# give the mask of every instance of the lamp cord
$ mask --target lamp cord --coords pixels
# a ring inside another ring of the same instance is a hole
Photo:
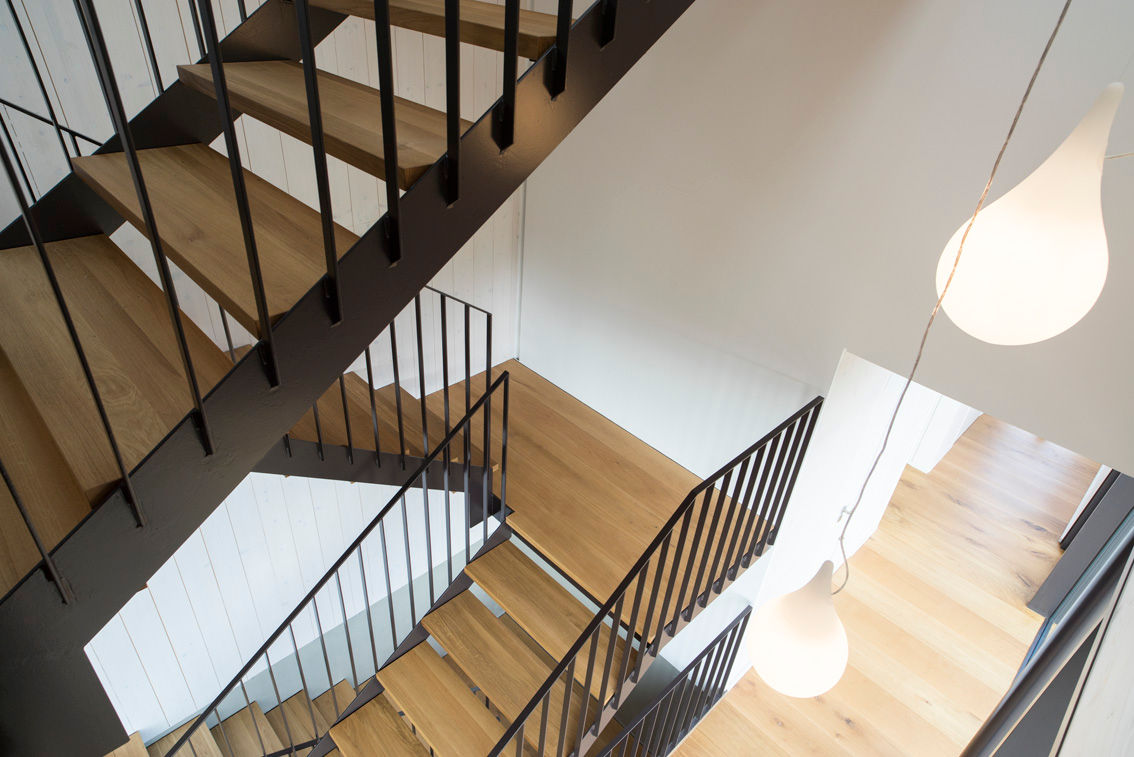
[[[839,587],[832,594],[840,593],[847,585],[850,573],[845,544],[847,532],[854,516],[861,505],[867,487],[888,445],[898,414],[920,364],[931,329],[959,266],[965,243],[974,224],[985,203],[1007,148],[1013,136],[1022,113],[1038,77],[1071,5],[1072,0],[1065,0],[1062,10],[1032,74],[992,168],[988,179],[962,236],[948,277],[932,310],[922,335],[916,356],[890,418],[881,446],[864,480],[854,504],[841,513],[846,516],[838,541],[843,561],[844,577]]]

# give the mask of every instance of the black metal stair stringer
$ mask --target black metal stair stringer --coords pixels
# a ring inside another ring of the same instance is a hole
[[[321,284],[315,286],[275,326],[276,349],[284,384],[271,390],[256,356],[243,359],[205,399],[218,452],[205,458],[191,420],[185,419],[136,467],[132,482],[151,519],[151,526],[138,530],[119,491],[56,549],[53,555],[61,571],[71,579],[78,601],[65,607],[42,573],[31,574],[0,607],[0,737],[0,751],[15,753],[104,754],[124,741],[124,733],[82,648],[184,541],[374,337],[444,265],[691,4],[693,0],[654,0],[621,7],[615,39],[602,47],[602,4],[595,5],[578,20],[570,35],[571,67],[566,90],[552,101],[546,88],[548,55],[529,68],[517,87],[515,144],[502,153],[493,139],[491,110],[462,137],[461,199],[449,207],[444,191],[442,166],[436,164],[401,198],[402,259],[390,269],[383,223],[379,222],[340,260],[343,321],[333,325],[327,313]],[[57,728],[57,713],[68,712],[69,728]]]

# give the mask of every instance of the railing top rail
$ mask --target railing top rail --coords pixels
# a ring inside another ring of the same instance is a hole
[[[750,615],[753,610],[752,606],[746,606],[716,637],[707,644],[703,650],[654,697],[653,704],[643,708],[636,716],[623,726],[622,733],[628,734],[650,715],[660,702],[687,679],[698,665],[740,624]],[[605,749],[600,753],[599,757],[609,754],[617,745],[617,738]]]
[[[486,315],[491,315],[491,313],[485,309],[449,293],[436,288],[430,285],[426,285],[424,288],[461,304],[465,305]]]
[[[236,684],[253,668],[256,663],[282,635],[320,591],[331,581],[337,572],[398,501],[412,488],[429,467],[481,409],[489,398],[502,386],[509,382],[509,373],[505,370],[490,386],[438,445],[427,455],[413,472],[407,476],[406,481],[351,543],[255,653],[250,658],[224,689],[219,693],[171,748],[164,753],[168,757],[177,753],[206,719],[234,689]]]
[[[9,108],[29,117],[33,118],[47,125],[52,125],[52,121],[48,118],[28,108],[19,105],[5,98],[0,97],[0,105]],[[57,127],[65,133],[83,140],[98,148],[102,143],[72,128],[60,123]]]
[[[641,556],[589,623],[518,716],[511,723],[490,754],[497,755],[506,747],[550,690],[598,627],[612,610],[618,600],[627,590],[635,578],[648,564],[664,540],[670,536],[677,524],[693,506],[698,496],[744,459],[754,453],[822,403],[824,398],[820,395],[814,398],[709,477],[693,488],[644,551]]]

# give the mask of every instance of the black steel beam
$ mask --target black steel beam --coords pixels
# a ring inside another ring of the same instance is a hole
[[[397,267],[388,267],[389,242],[381,222],[367,232],[341,260],[343,310],[352,316],[334,325],[326,312],[322,284],[315,285],[276,325],[276,349],[289,381],[272,390],[257,359],[243,359],[205,399],[217,452],[205,458],[193,423],[183,420],[133,472],[134,487],[150,518],[150,526],[138,529],[120,492],[115,494],[54,550],[55,562],[72,583],[78,601],[64,607],[53,585],[37,572],[21,583],[0,608],[0,753],[102,755],[124,742],[126,737],[81,649],[176,550],[373,339],[516,190],[533,171],[681,15],[694,0],[655,0],[621,7],[617,39],[601,48],[602,9],[593,7],[579,19],[570,34],[571,70],[568,88],[553,101],[546,87],[548,56],[531,67],[517,86],[515,143],[503,153],[493,140],[491,110],[462,137],[462,183],[473,190],[449,207],[440,164],[432,166],[401,199],[402,257]],[[44,230],[68,208],[57,204],[45,216]],[[280,0],[269,0],[268,13],[280,13]],[[252,39],[246,49],[268,58]],[[59,713],[67,713],[68,728],[58,728]],[[226,59],[240,60],[239,52],[225,49]],[[201,111],[215,113],[212,103]]]

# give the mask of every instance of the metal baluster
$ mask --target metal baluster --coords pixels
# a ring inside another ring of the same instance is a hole
[[[545,749],[546,733],[547,729],[548,713],[550,706],[550,690],[542,697],[540,722],[540,726],[538,738],[538,747],[536,753],[539,757],[543,757]]]
[[[590,702],[592,695],[592,687],[599,637],[601,625],[592,632],[587,659],[587,665],[583,689],[582,704],[577,727],[575,742],[576,746],[581,744],[584,736],[590,711]],[[600,700],[597,704],[596,714],[601,715],[603,704]]]
[[[461,133],[460,110],[460,0],[445,0],[445,51],[446,121],[447,154],[443,173],[446,200],[451,206],[459,199],[460,187],[460,139]],[[444,294],[442,300],[444,305]]]
[[[664,537],[659,549],[659,556],[655,569],[655,576],[650,595],[650,599],[640,640],[637,660],[633,674],[633,680],[637,681],[639,679],[644,658],[651,645],[649,637],[649,629],[653,622],[655,606],[659,595],[661,581],[672,535],[672,531]]]
[[[568,45],[572,18],[573,0],[559,0],[558,4],[556,28],[556,39],[552,64],[549,70],[549,92],[553,99],[565,90],[566,82],[568,51]]]
[[[385,581],[392,639],[392,645],[391,650],[397,649],[398,644],[398,638],[396,627],[394,605],[394,597],[391,584],[391,576],[385,532],[384,523],[384,519],[381,519],[378,526],[379,530],[379,539],[381,544],[383,560],[383,570]]]
[[[493,481],[491,439],[492,416],[491,411],[491,387],[492,365],[491,356],[492,340],[492,314],[486,314],[486,338],[485,399],[482,419],[484,431],[483,435],[484,451],[483,491],[484,515],[482,523],[485,543],[488,535],[488,505],[492,498]]]
[[[269,653],[265,650],[265,658],[270,680],[283,721],[285,733],[290,754],[295,757],[295,741],[292,735],[290,726],[285,707],[283,707],[283,701],[272,666]]]
[[[69,585],[62,577],[53,559],[45,546],[18,493],[2,461],[0,461],[0,476],[3,480],[40,555],[49,578],[55,585],[61,596],[63,603],[68,604],[76,600]]]
[[[318,635],[330,689],[332,701],[335,713],[337,719],[341,714],[335,690],[335,681],[331,670],[331,666],[328,651],[326,645],[326,639],[321,620],[318,604],[317,594],[312,596],[311,601],[314,611],[316,622]]]
[[[810,441],[818,416],[818,407],[810,411],[806,421],[806,427],[798,454],[795,458],[791,471],[789,482],[783,495],[782,502],[776,517],[769,539],[769,544],[774,544],[788,504],[790,500],[803,459],[809,446]]]
[[[206,55],[206,48],[195,4],[195,0],[187,0],[189,8],[189,14],[191,18],[198,47],[199,53],[199,59],[204,59]]]
[[[784,510],[786,485],[799,454],[802,437],[805,431],[803,420],[799,419],[791,428],[792,440],[784,456],[782,469],[778,477],[775,491],[772,497],[763,538],[764,544],[757,550],[756,555],[760,555],[770,541],[774,527]]]
[[[227,346],[227,349],[231,362],[236,363],[235,349],[227,316],[222,306],[218,302],[217,308],[220,315],[224,334]]]
[[[368,633],[372,654],[372,659],[374,666],[375,673],[377,672],[379,665],[376,647],[376,641],[367,581],[362,546],[360,545],[358,549],[358,561],[364,602]]]
[[[395,321],[391,321],[389,325],[389,331],[391,346],[391,353],[393,376],[395,391],[395,398],[401,465],[404,471],[406,465],[406,447],[399,367],[397,349],[396,326]]]
[[[746,559],[749,561],[763,552],[770,534],[771,519],[774,515],[776,504],[776,490],[785,469],[786,462],[789,455],[790,439],[795,427],[791,426],[777,438],[781,441],[771,477],[769,479],[757,532],[753,534],[753,542],[746,551]],[[759,533],[759,539],[756,538]]]
[[[673,630],[669,629],[668,613],[676,581],[678,566],[682,558],[688,530],[692,517],[692,508],[688,508],[682,518],[678,541],[673,561],[669,569],[669,578],[655,636],[653,654],[657,654],[662,644],[662,632],[664,628],[671,637],[676,629],[676,617]],[[680,604],[677,611],[680,613]]]
[[[213,79],[219,119],[222,127],[236,202],[257,311],[260,343],[260,356],[271,387],[277,387],[281,383],[269,309],[251,214],[244,174],[227,87],[222,57],[218,40],[211,0],[197,0]]]
[[[593,734],[597,736],[602,718],[602,712],[607,700],[606,696],[610,680],[612,662],[620,627],[625,593],[617,599],[612,618],[612,622],[609,635],[605,660],[602,670],[600,693],[598,704],[599,709],[595,724],[591,729]]]
[[[635,637],[638,617],[647,572],[644,567],[639,573],[635,588],[635,597],[633,602],[626,640],[623,650],[613,701],[615,708],[621,703],[621,696]]]
[[[289,624],[288,628],[296,660],[297,668],[312,724],[312,733],[319,735],[319,729],[310,692],[302,666],[301,657],[294,631],[293,624]],[[229,753],[231,756],[233,753],[230,746]]]
[[[396,132],[392,52],[389,6],[388,0],[374,0],[374,11],[379,82],[379,91],[387,205],[385,229],[389,247],[389,262],[398,263],[401,257],[400,203],[398,173],[398,146]]]
[[[34,190],[33,186],[21,160],[13,139],[4,118],[0,115],[0,129],[3,133],[8,147],[8,151],[17,159],[17,166],[27,191],[30,203],[35,203],[38,199]],[[13,189],[21,204],[24,204],[24,198],[17,184],[13,182]],[[0,146],[0,152],[4,152],[4,148]]]
[[[253,715],[251,709],[251,701],[249,697],[243,680],[241,678],[240,683],[240,687],[249,712],[250,719],[254,727],[261,750],[261,754],[268,755],[268,750],[266,749],[257,719]]]
[[[717,572],[731,535],[735,536],[739,529],[740,519],[738,513],[739,505],[751,458],[745,458],[737,475],[735,488],[729,502],[726,518],[721,530],[721,538],[709,572],[709,585],[705,591],[706,602],[717,583]],[[735,529],[733,524],[734,516],[737,517]],[[727,574],[728,565],[726,561],[724,568]],[[723,575],[720,583],[723,587]]]
[[[347,458],[349,463],[353,464],[354,460],[353,451],[353,441],[351,424],[345,386],[345,376],[340,374],[338,381],[343,412],[344,421],[347,444]]]
[[[677,609],[678,617],[685,617],[686,621],[690,617],[685,615],[685,593],[690,581],[697,556],[704,525],[711,502],[712,488],[706,490],[701,503],[697,524],[690,550],[688,561],[682,572],[682,579],[677,596]],[[675,622],[674,633],[677,627]]]
[[[574,682],[575,659],[573,656],[565,672],[565,682],[558,741],[556,752],[557,757],[563,757],[565,750],[565,743],[569,722],[570,705],[573,697],[575,683]],[[582,692],[583,712],[580,716],[584,716],[589,693],[585,691]]]
[[[133,485],[99,388],[48,254],[38,224],[18,188],[11,161],[6,151],[0,146],[0,153],[7,177],[17,198],[19,210],[27,231],[36,251],[84,375],[85,381],[90,392],[122,482],[124,497],[133,514],[137,527],[145,526],[146,520]],[[23,509],[23,504],[5,473],[5,480],[26,522],[53,581],[59,576],[53,561],[47,557],[47,551]],[[73,592],[61,581],[56,581],[65,604],[74,599]]]
[[[431,606],[436,600],[435,581],[433,573],[433,564],[432,540],[431,536],[432,526],[429,499],[429,491],[427,483],[427,468],[421,473],[421,484],[423,496],[424,524],[426,543],[426,569],[430,601]]]
[[[413,581],[414,577],[413,575],[410,545],[410,533],[408,523],[408,514],[405,496],[403,493],[401,500],[402,519],[404,536],[404,548],[406,560],[407,576],[407,584],[409,592],[409,597],[411,613],[411,626],[415,626],[418,622],[415,605],[415,596]]]
[[[516,746],[516,757],[523,757],[525,741],[524,738],[524,725],[522,722],[515,736]]]
[[[602,14],[599,43],[600,47],[604,47],[614,40],[616,31],[617,9],[617,4],[618,0],[601,0],[602,6]]]
[[[149,27],[141,0],[132,0],[142,34],[143,44],[147,55],[147,59],[152,71],[153,81],[156,94],[160,94],[164,88]]]
[[[507,482],[507,464],[509,409],[509,396],[510,374],[505,374],[503,386],[503,398],[501,440],[501,459],[500,463],[501,479],[500,499],[501,505],[501,517],[506,518],[507,508],[506,488]]]
[[[339,277],[339,267],[335,236],[335,230],[329,181],[314,47],[311,34],[308,0],[294,0],[306,92],[311,141],[314,161],[316,182],[322,226],[326,274],[324,283],[329,313],[332,323],[339,323],[342,319],[341,291]]]
[[[44,81],[31,49],[30,45],[14,6],[12,0],[6,0],[9,11],[38,86],[42,98],[46,106],[51,124],[54,128],[67,165],[70,166],[70,157],[64,140],[62,127],[58,120]],[[76,154],[79,155],[79,148],[72,134],[72,139]],[[17,155],[13,151],[13,156]]]
[[[449,347],[447,323],[447,296],[440,292],[440,313],[442,352],[442,386],[444,431],[446,438],[451,431],[448,356]],[[452,555],[452,534],[450,490],[449,491],[450,478],[451,448],[449,443],[445,443],[443,453],[443,483],[445,515],[445,534],[447,575],[450,585],[453,580]]]
[[[738,546],[738,550],[735,560],[736,565],[735,569],[738,573],[741,566],[746,566],[749,542],[758,538],[768,480],[774,464],[774,458],[777,450],[779,437],[777,436],[767,445],[760,448],[758,454],[762,461],[762,468],[758,461],[754,474],[758,481],[755,492],[752,499],[743,533]]]
[[[662,724],[660,730],[656,730],[650,735],[651,743],[650,748],[653,749],[656,742],[656,749],[664,752],[664,746],[667,742],[667,737],[673,723],[678,721],[676,715],[681,709],[686,700],[688,688],[688,679],[683,679],[678,685],[669,691],[664,697],[663,701],[659,702],[655,710],[658,716],[655,723],[655,730],[658,723]]]
[[[218,728],[221,732],[223,740],[228,751],[228,755],[235,755],[235,753],[230,742],[226,727],[223,720],[221,720],[219,713],[219,707],[213,710],[214,713],[218,721]]]
[[[473,527],[471,523],[472,512],[471,489],[471,471],[470,462],[471,452],[470,447],[469,428],[471,421],[466,412],[463,422],[462,474],[464,491],[464,511],[465,549],[465,564],[471,561],[471,533]]]
[[[323,436],[321,428],[320,415],[317,401],[312,407],[313,418],[317,437],[317,450],[320,461],[325,461],[325,454]]]
[[[341,612],[343,619],[343,624],[348,655],[352,676],[353,686],[356,690],[359,685],[360,680],[358,676],[353,649],[353,644],[349,627],[349,617],[346,610],[344,594],[339,570],[335,570],[334,574]]]
[[[381,468],[381,460],[379,434],[379,427],[376,409],[375,391],[373,375],[372,360],[370,351],[371,347],[368,344],[364,352],[367,377],[368,392],[370,408],[375,449],[375,458],[377,466]]]
[[[514,143],[516,95],[518,70],[519,0],[505,0],[505,32],[503,58],[503,94],[493,113],[493,135],[499,148],[504,151]]]
[[[752,496],[757,481],[765,450],[762,446],[753,457],[747,458],[752,462],[748,475],[747,485],[740,506],[737,522],[732,537],[726,550],[725,569],[725,577],[736,578],[736,571],[739,567],[738,556],[733,557],[738,544],[745,543],[740,534],[747,532],[751,519],[751,515],[754,510]],[[724,576],[721,577],[721,585],[723,588]],[[742,521],[746,524],[741,528]],[[719,592],[722,587],[718,587]]]
[[[237,0],[238,10],[239,16],[242,23],[247,20],[248,15],[245,0]]]
[[[428,437],[428,416],[426,404],[426,387],[425,374],[421,301],[420,294],[414,296],[415,327],[417,352],[417,368],[419,383],[419,400],[422,429],[423,455],[427,455],[431,452]]]

